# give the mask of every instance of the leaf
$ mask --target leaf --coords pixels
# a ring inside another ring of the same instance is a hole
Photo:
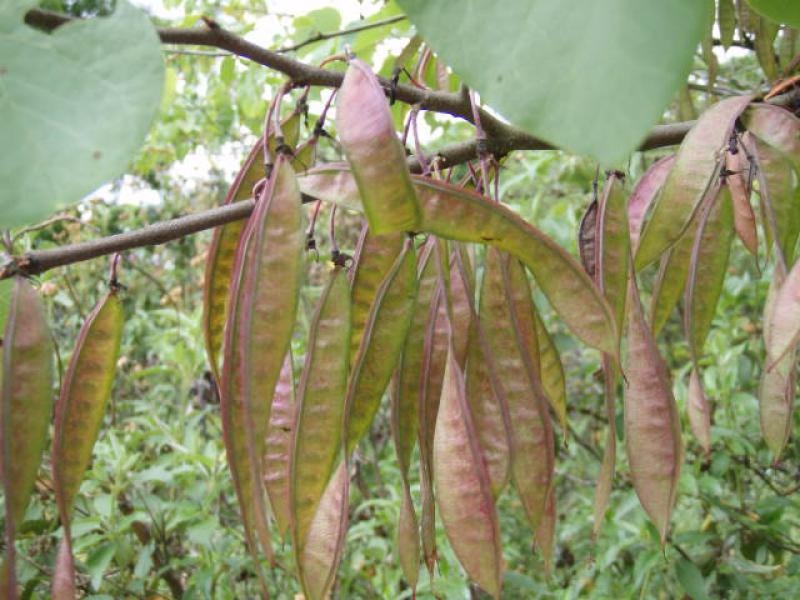
[[[696,565],[684,558],[679,558],[675,564],[675,570],[678,580],[686,593],[694,600],[705,600],[709,599],[702,574]]]
[[[655,203],[650,220],[646,222],[640,238],[635,258],[635,267],[638,271],[658,259],[664,251],[674,245],[687,229],[700,203],[721,170],[721,151],[729,140],[736,120],[752,100],[752,96],[738,96],[722,100],[704,112],[696,124],[684,139],[676,156],[675,162]]]
[[[632,279],[630,287],[626,365],[625,372],[627,380],[624,396],[625,441],[634,489],[643,507],[653,522],[664,546],[676,497],[682,456],[680,424],[666,364],[660,354],[644,317],[638,292]]]
[[[478,91],[486,102],[519,127],[572,152],[589,155],[608,167],[624,159],[644,138],[649,128],[656,123],[689,72],[695,47],[699,43],[710,17],[707,3],[690,0],[676,0],[668,4],[618,0],[600,3],[582,0],[567,3],[557,0],[505,0],[496,4],[472,0],[457,2],[427,2],[423,0],[403,0],[399,2],[422,36],[470,87]]]
[[[600,293],[578,263],[562,248],[546,235],[500,204],[492,202],[476,193],[434,179],[414,176],[414,180],[420,204],[422,221],[419,230],[428,232],[440,237],[463,242],[490,244],[517,257],[533,274],[547,299],[576,335],[588,345],[617,356],[618,339],[610,309]],[[351,208],[358,206],[358,191],[346,167],[339,165],[327,165],[299,178],[301,191],[310,196]]]
[[[684,326],[690,349],[690,353],[696,365],[703,351],[703,347],[714,317],[725,279],[733,233],[733,213],[730,190],[727,185],[720,185],[716,196],[700,216],[700,221],[692,249],[684,299]]]
[[[639,238],[646,214],[663,185],[674,163],[675,155],[669,155],[658,160],[644,173],[635,186],[628,200],[628,216],[630,245],[634,255],[638,246]]]
[[[705,396],[700,376],[696,368],[692,368],[690,376],[686,406],[691,429],[694,436],[707,456],[711,453],[711,433],[710,429],[711,425],[710,407]]]
[[[120,175],[142,143],[159,105],[164,74],[160,42],[154,28],[144,13],[121,0],[111,17],[74,21],[46,34],[26,26],[23,21],[24,10],[33,2],[19,3],[0,13],[0,76],[3,82],[0,92],[0,138],[7,144],[0,168],[0,211],[3,227],[15,227],[45,218],[61,204],[76,202],[102,184]]]
[[[395,131],[388,103],[383,90],[369,66],[355,58],[350,63],[337,96],[336,126],[342,147],[351,165],[364,204],[365,214],[371,229],[377,235],[397,231],[416,231],[419,219],[419,207],[406,162],[404,149]]]
[[[476,438],[466,399],[464,377],[451,351],[448,356],[441,402],[434,441],[433,464],[438,502],[442,522],[452,548],[469,577],[491,596],[499,598],[503,571],[500,532],[488,474]]]
[[[800,6],[793,0],[747,0],[747,2],[755,11],[777,23],[782,23],[795,28],[800,28]]]

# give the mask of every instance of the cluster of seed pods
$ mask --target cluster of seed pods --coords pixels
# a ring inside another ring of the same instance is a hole
[[[515,487],[546,568],[552,564],[557,516],[555,424],[567,438],[566,378],[559,354],[533,299],[532,281],[574,335],[600,353],[608,431],[595,495],[595,535],[608,506],[616,464],[617,393],[622,388],[626,447],[634,489],[665,544],[683,456],[680,419],[668,368],[655,340],[680,301],[692,365],[686,407],[691,430],[706,455],[713,450],[712,406],[703,389],[704,349],[720,297],[734,237],[758,259],[761,241],[776,266],[764,317],[765,362],[759,393],[763,437],[777,461],[790,435],[796,382],[796,347],[800,337],[800,262],[794,262],[800,226],[797,198],[800,163],[800,121],[785,109],[756,103],[748,96],[722,100],[703,114],[676,154],[656,161],[627,195],[623,173],[607,172],[603,189],[587,210],[578,233],[580,262],[538,229],[494,199],[437,177],[410,175],[381,85],[365,63],[352,59],[337,97],[337,131],[347,163],[314,165],[317,136],[299,145],[299,110],[256,143],[224,201],[229,204],[254,195],[257,203],[249,220],[216,229],[207,254],[203,324],[210,368],[218,382],[226,454],[262,595],[267,598],[273,535],[291,540],[299,585],[308,600],[326,598],[332,591],[347,532],[351,461],[386,396],[403,488],[397,528],[398,559],[410,587],[415,590],[423,563],[433,577],[437,556],[435,524],[438,517],[468,578],[494,598],[501,595],[504,563],[496,502],[508,487]],[[28,504],[45,445],[52,399],[52,344],[40,300],[28,281],[17,277],[3,335],[0,422],[7,550],[0,577],[3,597],[16,598],[14,538]],[[56,405],[52,449],[53,479],[63,534],[51,592],[58,600],[76,597],[70,530],[72,510],[111,391],[124,321],[114,276],[111,286],[81,328]],[[304,204],[309,198],[366,215],[352,263],[334,255],[309,328],[302,368],[296,378],[291,346],[306,269],[307,234]],[[649,309],[642,305],[638,273],[658,261]],[[418,463],[421,501],[417,507],[410,490]]]

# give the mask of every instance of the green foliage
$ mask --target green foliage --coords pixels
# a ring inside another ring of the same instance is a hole
[[[479,92],[484,100],[517,125],[554,144],[597,159],[606,166],[616,165],[635,149],[685,79],[696,46],[708,24],[707,3],[689,0],[666,3],[643,3],[633,0],[598,3],[588,0],[566,3],[557,0],[486,2],[476,0],[454,3],[400,0],[420,32],[464,80]]]
[[[757,12],[777,23],[785,23],[791,27],[800,28],[800,5],[792,0],[747,0],[747,3]]]
[[[0,73],[4,83],[0,91],[3,118],[0,122],[0,138],[5,141],[0,177],[4,182],[0,197],[4,226],[17,226],[43,219],[60,205],[73,203],[109,179],[120,175],[141,143],[149,127],[161,94],[163,70],[159,41],[151,24],[143,13],[122,0],[113,16],[66,25],[50,35],[35,31],[21,21],[25,10],[35,3],[16,1],[0,15],[0,54],[4,57]]]

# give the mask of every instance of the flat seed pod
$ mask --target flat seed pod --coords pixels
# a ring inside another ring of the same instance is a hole
[[[510,464],[510,444],[502,407],[492,384],[489,364],[477,335],[472,335],[469,342],[466,378],[466,395],[473,422],[476,435],[485,460],[493,496],[496,500],[507,484]]]
[[[501,385],[508,408],[511,448],[511,476],[531,525],[535,528],[541,519],[548,491],[552,484],[553,456],[552,430],[546,411],[532,356],[525,346],[528,336],[517,333],[525,327],[526,320],[520,305],[521,299],[520,289],[511,287],[505,262],[509,259],[493,248],[489,248],[486,253],[479,314],[491,353],[497,377]]]
[[[546,573],[552,573],[554,562],[557,515],[557,508],[556,491],[555,486],[552,486],[548,495],[543,515],[539,524],[534,533],[534,538],[537,546],[542,555]]]
[[[752,95],[727,98],[716,103],[702,114],[697,123],[684,139],[676,156],[675,162],[655,203],[651,218],[646,222],[640,238],[635,258],[635,267],[637,271],[657,260],[662,253],[678,241],[687,229],[703,198],[720,170],[720,152],[728,142],[736,120],[752,100]]]
[[[293,366],[291,352],[286,355],[272,400],[268,427],[266,432],[265,449],[263,464],[263,479],[279,534],[282,538],[288,529],[290,521],[289,493],[290,461],[293,443],[293,432],[295,427],[296,405]]]
[[[441,403],[434,442],[433,463],[439,509],[444,528],[453,549],[468,576],[495,599],[500,597],[503,566],[499,525],[488,474],[476,438],[467,404],[463,374],[453,354],[449,352],[448,357]]]
[[[475,286],[474,279],[470,264],[462,245],[458,244],[451,244],[451,249],[449,267],[449,295],[452,309],[453,339],[455,357],[463,371],[466,365],[468,349],[473,332],[472,313],[471,306],[474,301],[474,290]],[[456,254],[460,254],[465,271],[465,278],[461,277],[459,270],[455,267]]]
[[[291,465],[290,495],[292,540],[295,554],[299,561],[306,551],[307,539],[311,524],[332,473],[340,450],[349,367],[348,358],[350,335],[350,295],[345,271],[337,266],[332,272],[319,301],[310,329],[307,354],[298,392],[298,408]]]
[[[710,409],[706,398],[703,389],[699,374],[697,369],[693,368],[690,375],[687,398],[687,412],[691,429],[694,436],[707,456],[711,453],[711,430]]]
[[[762,371],[759,389],[760,420],[762,435],[775,460],[779,459],[791,434],[793,422],[793,413],[796,388],[796,345],[791,345],[782,357]],[[764,321],[767,325],[764,330],[765,345],[768,349],[774,345],[773,337],[781,329],[768,325],[777,322],[777,311],[781,294],[793,276],[785,277],[781,265],[776,265],[766,302],[764,312]],[[799,268],[796,264],[792,273]],[[790,284],[796,288],[797,284]]]
[[[744,151],[740,149],[736,154],[726,154],[726,168],[728,172],[726,179],[727,184],[730,191],[733,208],[734,226],[737,235],[751,255],[758,256],[758,230],[755,215],[750,202],[751,191],[750,178],[750,165],[746,158]]]
[[[764,325],[767,355],[767,364],[769,369],[786,355],[794,350],[800,338],[800,262],[796,262],[786,278],[780,278],[783,282],[775,291],[771,300],[770,310],[765,313]]]
[[[717,8],[717,21],[719,26],[720,36],[720,40],[725,51],[732,45],[736,23],[736,14],[733,0],[719,0]]]
[[[337,568],[341,559],[347,527],[348,515],[349,477],[345,462],[341,462],[328,483],[309,528],[303,553],[299,560],[298,570],[304,595],[307,600],[322,600],[328,597],[334,582]]]
[[[616,355],[618,339],[609,307],[580,265],[562,248],[546,235],[523,220],[511,210],[476,193],[430,178],[413,176],[422,212],[422,220],[418,230],[456,241],[488,244],[514,255],[530,269],[545,296],[577,337],[592,347]],[[353,179],[346,178],[347,166],[328,165],[312,170],[312,174],[299,178],[301,191],[310,196],[351,208],[358,206],[358,192]]]
[[[613,311],[616,319],[617,330],[622,331],[624,322],[627,287],[629,247],[629,228],[627,220],[626,201],[623,191],[623,181],[619,175],[613,172],[608,175],[598,207],[597,224],[598,237],[596,247],[597,280],[600,288]]]
[[[377,290],[364,327],[363,341],[359,349],[351,372],[347,391],[348,423],[347,452],[351,453],[360,440],[368,431],[402,351],[415,306],[416,294],[416,264],[413,241],[407,237],[399,254]]]
[[[593,510],[594,519],[593,530],[593,536],[598,536],[608,505],[615,475],[617,445],[616,412],[617,371],[607,354],[602,357],[602,365],[604,381],[604,397],[605,411],[608,424],[602,462],[595,490]]]
[[[420,541],[419,526],[408,485],[406,480],[403,485],[403,492],[399,514],[397,540],[399,560],[404,576],[410,588],[415,592],[419,577],[420,553]]]
[[[228,303],[230,286],[233,276],[237,245],[247,221],[235,221],[213,230],[212,237],[207,253],[203,292],[203,308],[202,323],[209,365],[217,381],[220,380],[219,369],[226,317],[229,311]],[[242,168],[234,180],[223,202],[226,205],[252,197],[252,189],[264,174],[263,163],[260,159],[263,147],[260,140],[252,148]]]
[[[336,126],[343,150],[352,167],[361,195],[367,220],[373,233],[380,234],[396,231],[417,231],[420,217],[420,211],[406,162],[405,151],[396,134],[388,103],[383,90],[369,66],[357,59],[352,59],[337,95]]]
[[[675,160],[675,155],[669,155],[658,160],[644,173],[635,186],[628,201],[628,214],[629,234],[631,249],[635,253],[637,248],[643,224],[648,210],[663,186]]]
[[[684,294],[686,281],[688,276],[692,250],[694,246],[694,240],[698,227],[696,215],[695,220],[676,244],[662,256],[659,268],[654,285],[650,307],[650,319],[653,335],[657,336],[671,315],[675,307]]]
[[[693,245],[684,299],[684,326],[695,365],[702,353],[706,338],[710,329],[722,289],[727,268],[733,233],[733,212],[730,191],[727,185],[721,185],[717,196],[700,215],[700,221]]]
[[[373,235],[366,224],[362,228],[354,255],[352,272],[351,293],[352,319],[350,360],[352,365],[356,365],[356,358],[363,339],[368,318],[379,288],[395,262],[403,247],[405,234],[401,232],[395,232],[382,235]]]
[[[663,546],[666,541],[670,518],[675,502],[682,455],[680,424],[667,368],[644,317],[638,293],[632,281],[629,301],[627,359],[625,371],[627,381],[624,396],[625,441],[634,488],[643,507],[659,532]]]
[[[51,454],[54,486],[64,535],[59,551],[53,582],[53,598],[74,598],[74,566],[71,554],[70,523],[74,501],[84,475],[91,461],[92,450],[101,427],[106,405],[111,393],[120,347],[123,325],[123,311],[116,289],[112,288],[97,304],[82,326],[64,378],[59,398],[55,408],[54,434]]]
[[[589,276],[594,279],[596,271],[596,260],[597,254],[596,250],[597,240],[597,223],[598,203],[595,199],[587,208],[581,220],[577,237],[579,256],[584,269]]]
[[[540,373],[543,390],[551,407],[555,413],[563,432],[567,432],[566,381],[563,365],[559,353],[538,312],[534,307],[534,312],[540,363]]]
[[[779,151],[794,163],[796,169],[800,169],[800,119],[784,108],[764,103],[755,103],[743,114],[743,120],[748,131],[765,143]]]
[[[0,410],[0,434],[6,529],[6,555],[3,596],[9,598],[16,598],[14,547],[15,531],[22,523],[35,483],[47,437],[52,403],[53,363],[53,347],[43,305],[37,293],[25,279],[16,276],[9,306],[3,337],[2,392]]]

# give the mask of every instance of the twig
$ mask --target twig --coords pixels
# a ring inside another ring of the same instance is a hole
[[[302,41],[294,45],[280,48],[275,51],[279,53],[287,53],[296,51],[308,45],[322,41],[359,32],[392,24],[402,21],[406,19],[406,15],[398,15],[373,22],[358,26],[333,32],[325,33],[321,32]]]

